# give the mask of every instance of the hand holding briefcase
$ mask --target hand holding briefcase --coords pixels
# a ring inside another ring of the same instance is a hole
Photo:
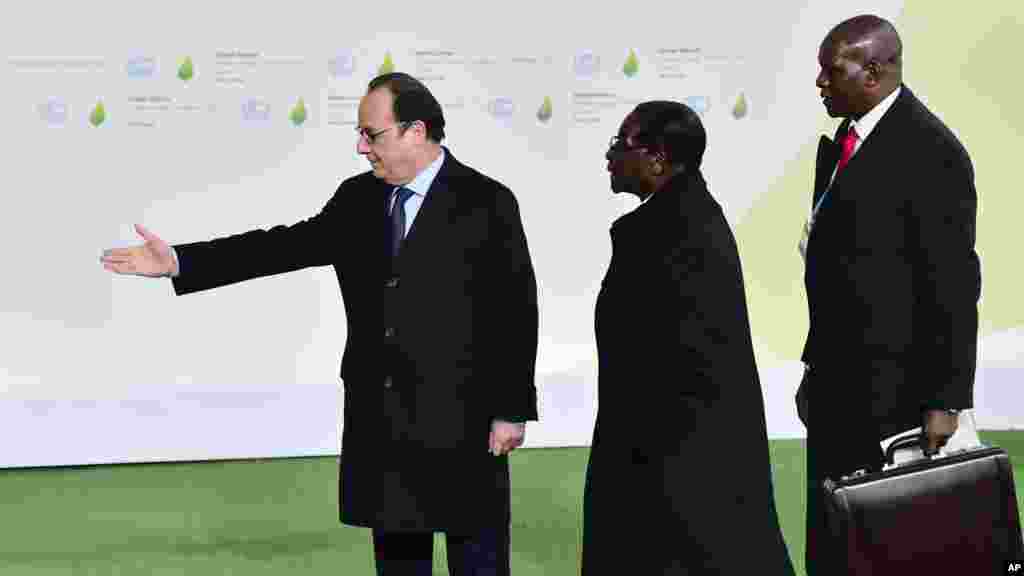
[[[848,574],[861,576],[910,575],[969,575],[1006,574],[1008,566],[1024,558],[1024,546],[1010,461],[1005,449],[983,445],[942,456],[921,458],[874,473],[859,472],[838,480],[827,479],[824,484],[829,529],[839,552],[845,551]],[[919,442],[919,434],[896,439],[886,451],[886,460],[892,466],[896,450]]]

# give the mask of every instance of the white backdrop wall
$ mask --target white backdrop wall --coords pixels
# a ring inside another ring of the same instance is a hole
[[[203,2],[187,1],[138,9],[111,3],[21,3],[7,8],[0,30],[5,119],[0,141],[4,164],[0,235],[3,270],[0,286],[0,467],[332,454],[339,452],[341,401],[338,365],[345,337],[345,317],[335,277],[329,268],[306,270],[177,298],[168,281],[113,276],[97,263],[101,248],[137,243],[131,224],[139,221],[173,244],[298,221],[319,211],[341,180],[368,168],[355,151],[355,106],[368,81],[386,61],[423,79],[443,103],[448,121],[448,146],[460,159],[510,186],[518,198],[538,277],[541,319],[537,382],[542,420],[529,426],[527,446],[588,445],[597,403],[593,305],[610,253],[607,230],[612,220],[635,206],[635,200],[610,195],[603,152],[623,117],[641,100],[668,98],[687,102],[701,113],[711,140],[703,171],[734,227],[818,129],[823,115],[813,84],[817,44],[830,26],[853,13],[872,12],[895,19],[903,7],[897,0],[862,1],[854,12],[840,2],[783,1],[600,6],[589,2],[493,4],[392,2],[384,14],[373,5]],[[1018,330],[982,342],[978,386],[979,424],[1010,428],[1024,420],[1008,385],[1021,371]],[[758,349],[770,436],[793,437],[803,434],[791,404],[800,369],[799,360]],[[748,293],[759,289],[748,276]]]

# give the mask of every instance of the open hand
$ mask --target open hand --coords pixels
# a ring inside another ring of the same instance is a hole
[[[126,248],[104,249],[101,261],[105,269],[120,274],[136,275],[151,277],[164,277],[178,275],[177,263],[168,244],[139,224],[135,224],[135,231],[145,240],[144,244]]]

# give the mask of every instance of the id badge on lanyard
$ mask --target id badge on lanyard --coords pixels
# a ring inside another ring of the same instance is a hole
[[[804,224],[801,237],[798,246],[798,250],[802,258],[806,261],[806,253],[809,237],[813,229],[815,219],[825,199],[828,195],[831,188],[831,185],[826,189],[814,207],[809,217]]]

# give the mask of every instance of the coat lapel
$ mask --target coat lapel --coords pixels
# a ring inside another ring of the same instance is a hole
[[[838,145],[831,139],[824,135],[820,137],[817,154],[815,180],[815,184],[813,196],[813,203],[816,204],[829,185],[829,180],[834,169],[839,160],[840,152]]]
[[[915,97],[906,86],[901,86],[902,90],[900,94],[876,125],[866,139],[862,141],[860,146],[836,180],[838,186],[840,178],[845,181],[855,177],[868,166],[878,166],[888,164],[891,159],[908,152],[893,149],[893,143],[900,140],[888,137],[892,133],[898,133],[901,129],[900,125],[907,113],[907,108]]]
[[[438,173],[435,177],[404,241],[396,263],[399,269],[409,266],[404,262],[417,261],[416,253],[430,244],[432,238],[436,238],[437,234],[443,231],[446,226],[448,218],[454,199],[454,195],[450,183],[453,170],[458,163],[446,148],[445,159]]]
[[[392,252],[392,233],[391,224],[390,205],[394,191],[394,187],[381,181],[382,185],[383,213],[384,219],[383,223],[384,243],[384,256],[389,259]]]

